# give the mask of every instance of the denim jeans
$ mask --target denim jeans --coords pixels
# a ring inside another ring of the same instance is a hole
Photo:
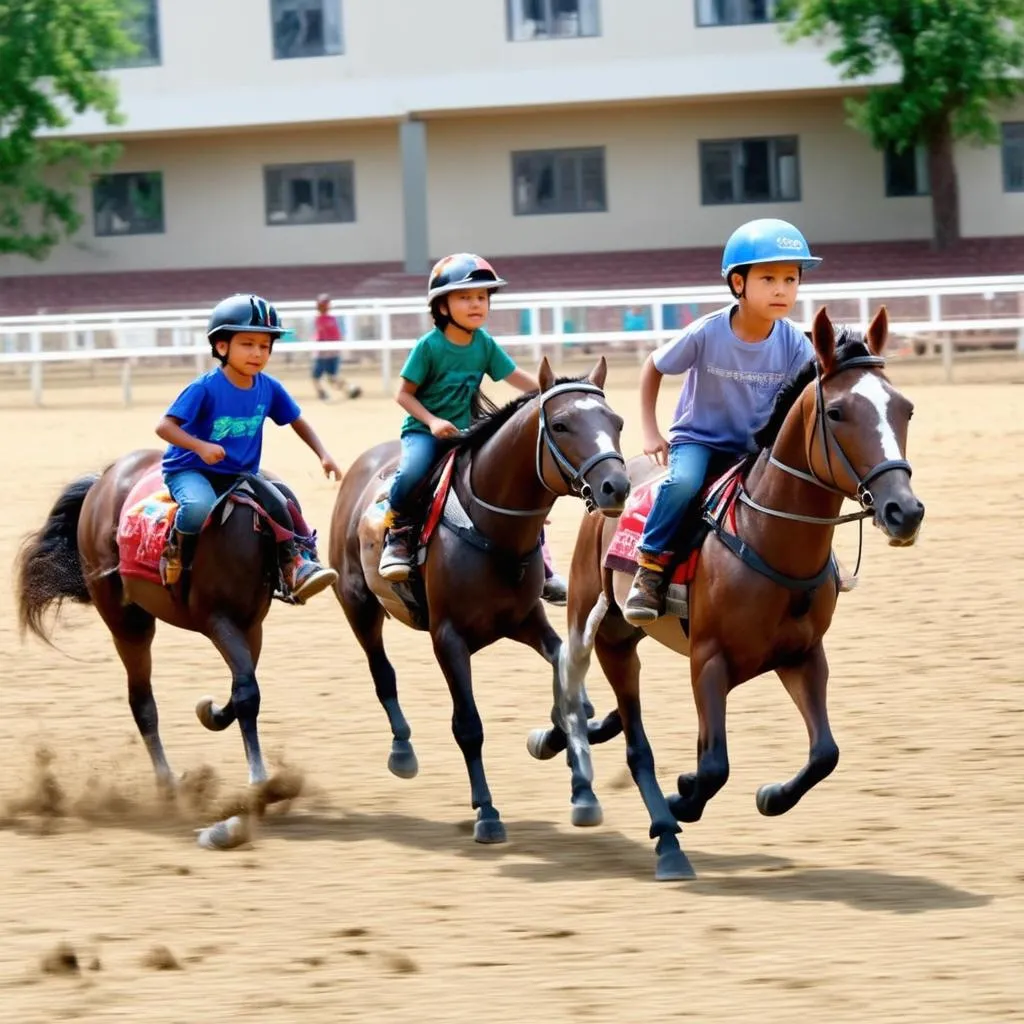
[[[423,483],[437,459],[439,444],[432,434],[424,432],[408,432],[401,437],[401,452],[400,461],[391,486],[389,501],[392,510],[397,514],[407,514],[410,498],[415,490]]]
[[[234,475],[187,469],[165,475],[165,483],[178,507],[175,519],[175,529],[181,534],[198,534],[220,495],[229,489],[238,478]],[[298,501],[287,487],[258,475],[259,499],[274,520],[289,529],[293,528],[291,516],[287,508],[286,498],[291,499],[298,509]]]
[[[698,443],[671,444],[669,451],[669,475],[661,482],[643,530],[639,550],[648,555],[657,556],[669,552],[683,515],[702,487],[714,450]]]

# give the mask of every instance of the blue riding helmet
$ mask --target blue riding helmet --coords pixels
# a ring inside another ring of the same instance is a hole
[[[820,257],[813,256],[806,240],[802,234],[794,225],[779,219],[765,218],[750,221],[737,228],[730,237],[724,249],[722,261],[722,277],[728,281],[730,273],[738,267],[771,262],[785,262],[798,264],[802,270],[813,269],[822,261]]]
[[[245,332],[264,333],[272,336],[271,341],[285,333],[278,313],[275,307],[258,295],[239,293],[224,299],[216,305],[209,317],[207,335],[208,340],[215,343],[220,332]]]

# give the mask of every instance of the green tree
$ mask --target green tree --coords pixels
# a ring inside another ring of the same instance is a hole
[[[829,59],[845,80],[857,81],[894,67],[901,77],[897,84],[868,87],[866,97],[846,101],[852,124],[870,136],[876,148],[892,145],[898,152],[920,145],[927,150],[932,202],[934,244],[944,249],[960,238],[959,197],[953,145],[958,138],[990,145],[999,139],[999,127],[993,115],[999,104],[1024,94],[1024,0],[781,0],[779,16],[795,18],[785,31],[790,40],[814,36],[830,48]]]
[[[123,28],[134,9],[133,0],[0,0],[0,254],[19,254],[43,260],[55,244],[78,229],[83,219],[77,204],[77,190],[92,172],[108,168],[120,150],[112,143],[93,143],[48,132],[68,126],[72,116],[90,111],[101,114],[106,125],[119,125],[116,85],[104,72],[119,58],[136,50]]]

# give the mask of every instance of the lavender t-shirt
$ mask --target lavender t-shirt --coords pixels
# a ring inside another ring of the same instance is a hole
[[[788,319],[777,320],[770,335],[761,342],[749,343],[738,339],[731,329],[731,313],[736,307],[731,305],[691,323],[681,336],[662,345],[653,355],[654,366],[664,375],[673,375],[690,371],[683,385],[669,434],[670,444],[697,442],[718,450],[737,452],[746,451],[753,433],[767,421],[777,392],[815,353],[806,336]]]

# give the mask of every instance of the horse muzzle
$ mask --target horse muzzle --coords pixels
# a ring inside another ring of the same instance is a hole
[[[622,467],[609,465],[606,471],[600,474],[601,478],[593,483],[587,482],[581,490],[581,496],[584,500],[588,513],[602,515],[608,518],[616,518],[621,515],[630,492],[631,486],[628,476]]]
[[[911,490],[909,473],[901,471],[895,471],[878,479],[872,486],[874,501],[874,523],[888,536],[890,546],[904,547],[913,545],[917,539],[926,508]],[[887,481],[886,476],[892,477]]]

